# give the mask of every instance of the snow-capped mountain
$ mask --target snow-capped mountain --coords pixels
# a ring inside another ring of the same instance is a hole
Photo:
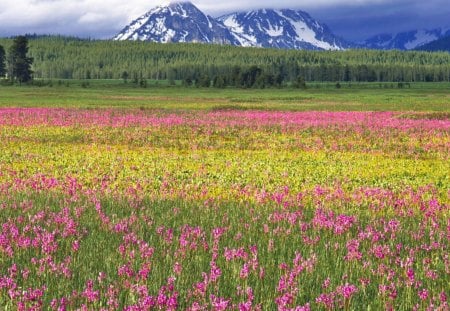
[[[295,49],[330,50],[339,50],[347,48],[351,46],[343,40],[335,36],[326,25],[320,23],[312,18],[308,13],[298,10],[282,9],[284,10],[261,9],[252,11],[228,14],[217,18],[221,22],[231,30],[233,34],[242,46],[254,46],[272,48]]]
[[[448,36],[442,38],[431,42],[421,46],[416,49],[416,50],[427,51],[445,51],[450,52],[450,34],[448,34]]]
[[[345,41],[333,35],[327,26],[316,21],[305,12],[292,10],[275,10],[267,9],[238,13],[229,14],[216,19],[206,15],[190,2],[177,2],[157,7],[134,21],[115,36],[114,40],[139,40],[165,43],[170,42],[194,42],[228,44],[239,46],[265,47],[289,49],[337,50],[351,47]]]
[[[389,50],[393,49],[404,50],[410,50],[415,49],[419,47],[428,43],[444,37],[450,35],[450,30],[443,30],[439,28],[438,29],[426,30],[414,30],[406,32],[399,33],[394,35],[392,34],[382,34],[374,36],[364,41],[362,45],[370,49],[374,49]]]
[[[162,43],[175,42],[197,42],[208,43],[231,44],[235,45],[239,43],[226,27],[211,17],[206,15],[190,2],[178,2],[167,5],[158,6],[137,19],[123,29],[119,34],[114,37],[114,40],[136,40],[158,42]]]

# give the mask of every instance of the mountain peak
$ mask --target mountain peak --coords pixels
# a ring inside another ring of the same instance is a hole
[[[195,42],[229,44],[239,46],[262,47],[293,49],[338,50],[350,47],[347,43],[332,34],[327,26],[316,21],[308,13],[298,10],[292,10],[288,9],[276,10],[268,8],[243,12],[232,13],[215,19],[201,12],[195,5],[188,1],[175,1],[162,5],[151,10],[123,29],[114,39],[119,40],[136,40],[160,42],[164,43],[171,42]]]
[[[199,10],[192,2],[188,1],[170,1],[165,4],[160,5],[159,7],[162,8],[168,8],[177,10],[182,9],[188,9]]]
[[[182,5],[186,5],[195,6],[191,1],[166,1],[160,6],[167,6]]]
[[[237,42],[226,27],[211,17],[205,14],[189,1],[183,2],[172,2],[166,5],[161,5],[151,10],[128,25],[113,39],[116,40],[136,40],[158,42],[162,43],[175,42],[196,42],[213,43],[236,44]]]

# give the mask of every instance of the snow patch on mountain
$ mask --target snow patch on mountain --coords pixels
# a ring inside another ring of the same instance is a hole
[[[114,37],[114,40],[135,40],[159,42],[163,43],[174,42],[198,42],[209,43],[232,44],[237,44],[238,42],[228,29],[222,24],[218,22],[213,18],[206,15],[202,12],[190,2],[175,2],[167,5],[163,5],[156,7],[134,21]]]
[[[282,11],[277,12],[289,21],[294,28],[297,35],[296,39],[300,41],[306,42],[325,50],[339,50],[343,48],[339,46],[334,42],[328,42],[317,39],[317,30],[324,31],[323,27],[316,22],[312,25],[308,25],[305,20],[299,19],[293,19],[289,17],[283,15]],[[313,26],[315,30],[310,27]]]
[[[380,34],[372,37],[368,39],[361,43],[365,47],[373,49],[392,50],[390,49],[406,50],[410,50],[415,49],[430,42],[437,40],[446,36],[449,30],[445,30],[438,28],[437,29],[425,30],[427,29],[415,30],[409,31],[396,34]]]
[[[435,40],[439,39],[439,35],[435,34],[437,33],[429,32],[424,30],[420,30],[416,32],[414,40],[410,41],[405,44],[405,48],[408,50],[413,49],[420,46]]]
[[[333,35],[327,26],[321,24],[309,16],[306,12],[286,9],[282,10],[262,9],[253,11],[232,13],[217,18],[234,33],[243,46],[256,46],[274,48],[299,49],[313,49],[338,50],[350,47],[349,44]]]
[[[274,37],[280,36],[282,35],[284,31],[284,27],[272,27],[270,24],[269,29],[266,29],[266,32],[269,36]]]
[[[232,13],[215,19],[206,15],[189,2],[176,2],[156,7],[137,19],[119,33],[113,40],[138,40],[160,42],[164,43],[171,42],[195,42],[229,44],[238,46],[253,47],[262,47],[292,49],[335,50],[345,49],[352,46],[331,33],[328,27],[316,21],[305,12],[285,9],[281,10],[264,9],[245,12]]]

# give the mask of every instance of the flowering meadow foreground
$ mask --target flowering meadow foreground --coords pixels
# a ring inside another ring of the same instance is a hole
[[[3,310],[398,310],[449,310],[450,290],[450,119],[430,113],[371,112],[315,112],[219,111],[169,112],[160,110],[124,109],[0,108],[0,304]]]

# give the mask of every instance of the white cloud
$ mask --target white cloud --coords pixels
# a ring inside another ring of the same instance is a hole
[[[78,19],[78,23],[83,24],[95,24],[109,18],[106,15],[97,13],[89,12],[87,12],[87,13],[83,15]]]
[[[9,35],[26,32],[31,33],[59,33],[72,34],[81,33],[85,35],[90,34],[95,37],[98,32],[103,33],[110,31],[114,31],[126,24],[132,16],[137,16],[148,9],[144,4],[138,5],[136,4],[143,1],[130,0],[126,2],[117,0],[103,1],[93,0],[1,0],[0,5],[0,19],[3,25],[0,35]]]
[[[89,13],[94,14],[109,15],[116,19],[129,20],[134,18],[147,11],[153,7],[168,1],[126,0],[111,0],[107,1],[103,0],[0,0],[0,20],[19,25],[31,25],[39,21],[59,20],[67,16],[72,17],[77,14],[80,17]],[[264,0],[262,1],[248,1],[244,3],[240,0],[223,1],[219,2],[211,0],[194,0],[193,3],[210,14],[214,12],[223,12],[258,7],[288,7],[307,8],[328,5],[335,5],[341,3],[352,3],[354,4],[384,2],[388,0],[313,0],[299,1],[294,4],[290,1],[283,0],[279,1],[274,6],[273,1]]]

